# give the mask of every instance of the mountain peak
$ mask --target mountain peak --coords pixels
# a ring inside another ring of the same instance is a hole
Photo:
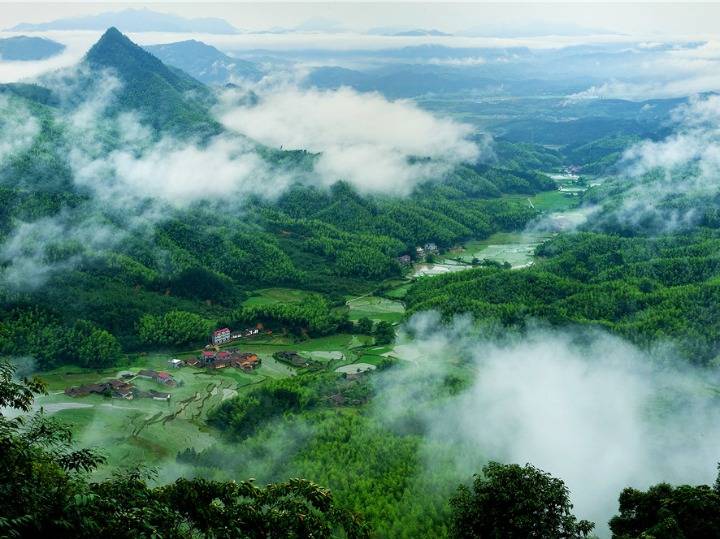
[[[102,36],[87,53],[86,60],[92,65],[98,65],[108,67],[114,67],[120,69],[130,61],[140,59],[149,60],[154,58],[146,52],[118,30],[116,27],[109,27]],[[157,59],[158,64],[162,65]]]
[[[142,112],[153,126],[160,128],[169,125],[174,125],[182,130],[197,129],[215,131],[217,127],[207,112],[205,100],[212,98],[208,88],[179,69],[170,68],[157,58],[132,41],[115,27],[110,27],[88,52],[84,62],[95,72],[110,69],[122,80],[122,87],[117,97],[118,105],[122,108],[136,110]]]
[[[125,38],[125,36],[114,26],[110,26],[105,32],[101,38],[102,41],[102,39]]]

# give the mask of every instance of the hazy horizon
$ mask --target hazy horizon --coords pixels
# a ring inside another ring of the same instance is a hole
[[[364,31],[385,27],[422,28],[458,33],[480,28],[502,31],[508,28],[572,26],[609,33],[674,36],[689,34],[713,34],[717,32],[714,22],[720,14],[720,2],[669,4],[649,2],[629,3],[584,2],[578,3],[515,2],[505,3],[488,2],[466,3],[417,2],[373,3],[340,2],[334,3],[278,2],[241,2],[190,4],[163,2],[130,3],[126,2],[86,2],[68,3],[46,2],[1,2],[5,8],[0,16],[0,26],[5,29],[20,23],[40,23],[57,19],[97,14],[106,12],[145,8],[189,18],[212,17],[222,18],[240,30],[261,31],[279,27],[295,27],[306,24],[308,29]]]

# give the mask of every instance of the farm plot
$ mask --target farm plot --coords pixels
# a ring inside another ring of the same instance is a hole
[[[375,321],[387,321],[393,323],[401,321],[404,315],[405,307],[401,302],[381,297],[371,296],[365,296],[358,298],[352,299],[347,302],[349,310],[349,318],[355,321],[361,318],[368,318]]]

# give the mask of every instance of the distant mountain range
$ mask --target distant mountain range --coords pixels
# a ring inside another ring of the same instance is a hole
[[[109,27],[115,27],[127,32],[171,32],[194,33],[223,34],[236,34],[241,32],[223,19],[215,18],[186,18],[171,14],[157,12],[146,9],[127,9],[122,11],[105,13],[80,17],[60,19],[43,23],[21,23],[8,30],[15,31],[81,30],[104,30]]]
[[[262,71],[254,63],[230,57],[220,51],[216,48],[196,40],[189,40],[173,43],[148,46],[144,48],[168,65],[181,69],[205,84],[224,84],[240,79],[259,80],[263,75]]]
[[[45,38],[22,36],[17,36],[3,39],[0,39],[0,60],[5,61],[30,61],[43,60],[59,54],[65,49],[65,45]]]
[[[449,36],[454,35],[435,29],[426,29],[420,28],[416,29],[396,28],[389,27],[387,28],[375,28],[371,29],[366,32],[369,35],[398,36]]]
[[[493,24],[489,23],[467,29],[458,35],[474,37],[496,37],[509,38],[532,37],[544,37],[553,35],[562,36],[605,35],[614,33],[604,29],[585,27],[569,23],[555,23],[544,21],[533,21],[535,22],[504,24]]]

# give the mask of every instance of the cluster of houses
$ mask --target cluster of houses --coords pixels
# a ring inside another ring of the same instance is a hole
[[[231,367],[241,369],[246,372],[250,372],[261,365],[261,360],[256,354],[248,352],[241,352],[236,350],[230,351],[203,350],[198,358],[190,358],[185,362],[188,366],[192,366],[216,370]]]
[[[150,398],[157,400],[168,401],[171,397],[170,393],[153,390],[145,391],[140,390],[127,380],[113,379],[108,381],[80,386],[69,387],[65,389],[65,394],[71,397],[83,397],[91,394],[95,394],[117,398],[130,400],[134,398]]]
[[[439,249],[437,245],[433,242],[429,242],[422,246],[417,246],[415,249],[415,257],[417,260],[421,260],[425,257],[430,254],[434,255],[439,253]],[[410,255],[406,254],[397,258],[398,262],[403,265],[408,265],[412,263],[413,258]]]
[[[211,343],[214,345],[220,345],[235,340],[254,337],[259,335],[262,331],[267,334],[273,333],[269,330],[263,331],[263,327],[261,323],[255,327],[237,331],[232,331],[227,327],[218,329],[211,334]]]

